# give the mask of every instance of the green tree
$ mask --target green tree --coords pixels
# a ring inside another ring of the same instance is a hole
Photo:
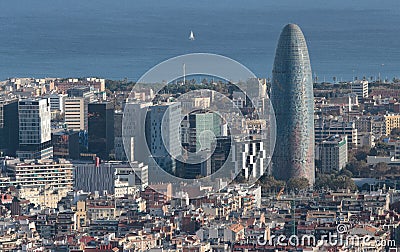
[[[364,176],[364,175],[369,173],[369,169],[367,163],[364,161],[359,161],[355,159],[352,159],[346,166],[346,170],[350,171],[354,176],[359,177]]]
[[[370,156],[377,156],[378,154],[378,152],[376,148],[371,148],[370,152],[369,153]]]
[[[301,178],[292,178],[288,180],[287,185],[288,189],[291,190],[298,190],[296,191],[307,189],[310,185],[308,179],[303,177],[299,177]]]
[[[282,187],[285,187],[285,182],[280,180],[276,180],[274,177],[270,176],[262,176],[257,183],[261,185],[264,191],[272,192],[276,192],[280,190],[281,190]]]
[[[316,182],[314,186],[317,189],[329,189],[333,190],[344,189],[356,190],[358,188],[357,187],[351,177],[344,174],[337,173],[339,174],[321,174],[317,175]]]
[[[316,178],[316,181],[314,185],[314,188],[319,189],[328,189],[330,188],[329,184],[330,184],[334,176],[333,175],[325,174],[318,174]]]
[[[377,177],[383,177],[390,169],[390,167],[385,163],[381,162],[377,164],[376,164],[374,168]]]
[[[343,175],[351,178],[352,176],[353,178],[353,173],[345,168],[344,168],[340,170],[338,174],[341,175]]]
[[[358,150],[355,155],[354,157],[359,161],[366,160],[367,158],[368,152],[369,154],[369,149],[368,151],[364,149],[360,149],[362,150]]]

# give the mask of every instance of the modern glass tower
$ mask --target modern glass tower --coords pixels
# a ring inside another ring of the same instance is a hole
[[[275,178],[286,180],[292,178],[306,177],[312,186],[315,180],[314,155],[314,110],[313,91],[312,74],[307,46],[304,36],[300,28],[294,24],[289,24],[284,27],[279,39],[274,62],[271,92],[271,101],[275,111],[277,131],[276,144],[273,156],[273,171]]]

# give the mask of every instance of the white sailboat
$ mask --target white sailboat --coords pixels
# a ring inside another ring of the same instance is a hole
[[[189,40],[193,40],[191,41],[195,40],[194,34],[192,30],[190,33]]]

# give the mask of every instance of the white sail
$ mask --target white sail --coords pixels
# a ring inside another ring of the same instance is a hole
[[[192,30],[190,33],[189,40],[195,40],[194,34]]]

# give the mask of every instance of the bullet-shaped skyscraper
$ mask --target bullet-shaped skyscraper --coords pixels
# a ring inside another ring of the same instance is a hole
[[[273,163],[273,173],[276,178],[285,180],[303,177],[307,178],[312,186],[315,180],[314,155],[314,110],[313,91],[312,74],[307,46],[304,36],[300,28],[294,24],[288,24],[283,29],[279,39],[275,57],[271,90],[271,101],[275,112],[277,132],[276,135],[276,143],[272,161]]]

